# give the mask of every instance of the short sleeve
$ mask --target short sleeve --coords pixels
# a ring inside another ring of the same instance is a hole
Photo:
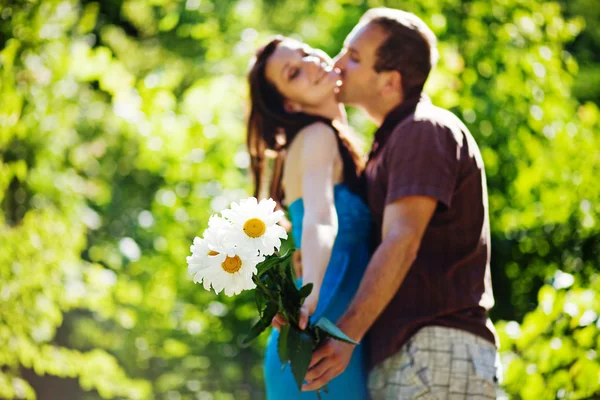
[[[460,146],[452,131],[447,127],[428,121],[414,121],[393,132],[386,149],[386,162],[388,173],[386,204],[389,204],[403,197],[410,196],[426,196],[434,198],[447,207],[451,206],[452,198],[457,178],[460,159]]]

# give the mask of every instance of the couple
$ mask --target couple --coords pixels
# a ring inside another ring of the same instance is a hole
[[[266,392],[269,399],[316,399],[312,391],[328,384],[327,399],[434,399],[495,398],[497,358],[494,328],[485,314],[493,305],[489,264],[490,250],[486,184],[483,162],[474,139],[459,119],[448,111],[435,107],[421,91],[437,56],[435,35],[417,16],[397,10],[380,8],[368,11],[347,38],[343,50],[334,62],[323,52],[291,39],[278,37],[259,50],[249,75],[252,107],[248,123],[248,143],[257,196],[264,181],[268,151],[277,154],[270,185],[270,196],[288,208],[296,247],[302,248],[302,282],[315,285],[301,312],[301,328],[324,315],[360,345],[356,346],[337,341],[327,341],[314,352],[302,392],[298,391],[289,368],[282,370],[277,352],[278,330],[273,330],[267,346],[265,362]],[[348,132],[342,103],[363,108],[379,128],[365,166]],[[284,322],[277,316],[272,323],[277,328]]]

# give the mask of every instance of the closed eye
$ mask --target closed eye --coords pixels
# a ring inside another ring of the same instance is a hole
[[[296,67],[291,67],[293,68],[290,68],[289,80],[293,80],[294,79],[299,75],[300,71],[300,69]]]

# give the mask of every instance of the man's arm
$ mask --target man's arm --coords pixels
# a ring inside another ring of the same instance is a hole
[[[427,196],[407,196],[399,199],[387,205],[384,211],[382,234],[382,241],[371,259],[357,292],[347,310],[338,321],[338,327],[352,339],[360,341],[398,291],[416,256],[425,230],[436,208],[437,200]],[[306,379],[309,383],[303,386],[303,390],[316,390],[344,371],[350,360],[354,346],[339,341],[329,340],[314,353]]]
[[[399,289],[416,257],[423,235],[437,205],[437,201],[433,198],[421,196],[409,196],[385,206],[382,231],[382,242],[374,254],[367,268],[358,290],[345,314],[338,320],[338,326],[347,334],[356,341],[360,341],[389,303]]]

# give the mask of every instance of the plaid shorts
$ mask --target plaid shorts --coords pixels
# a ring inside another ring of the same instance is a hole
[[[421,329],[395,354],[385,360],[374,368],[369,375],[368,384],[370,394],[373,400],[410,399],[435,400],[482,399],[495,399],[501,371],[498,354],[495,345],[471,333],[457,329],[435,326],[429,326]]]

